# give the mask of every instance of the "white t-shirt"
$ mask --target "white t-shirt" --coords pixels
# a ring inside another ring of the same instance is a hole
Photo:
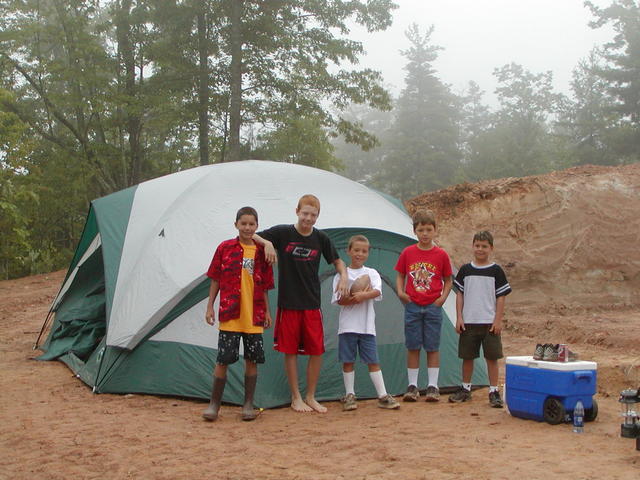
[[[382,298],[381,294],[377,297],[357,304],[345,306],[341,306],[340,310],[339,319],[338,334],[345,333],[355,333],[375,335],[375,321],[374,300],[379,302]],[[382,282],[379,274],[375,269],[364,266],[358,269],[353,269],[347,266],[348,282],[349,289],[357,278],[366,274],[370,276],[371,290],[377,290],[382,293]],[[333,281],[333,287],[332,304],[338,304],[338,295],[335,290],[339,281],[340,275],[336,274]]]

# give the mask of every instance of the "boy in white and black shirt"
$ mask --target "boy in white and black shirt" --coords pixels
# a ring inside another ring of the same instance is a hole
[[[489,231],[480,231],[473,236],[473,247],[474,261],[462,266],[455,277],[454,284],[456,291],[456,330],[459,334],[458,356],[463,360],[462,371],[463,382],[461,388],[449,397],[449,401],[455,403],[463,402],[471,399],[471,380],[473,372],[474,361],[479,355],[480,346],[482,345],[489,378],[489,402],[492,407],[502,408],[503,404],[498,387],[498,377],[499,373],[498,360],[503,357],[501,339],[502,322],[505,300],[511,289],[503,269],[498,265],[490,261],[490,256],[493,250],[493,237]]]

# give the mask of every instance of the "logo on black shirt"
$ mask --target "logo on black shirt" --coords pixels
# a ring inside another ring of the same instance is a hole
[[[298,242],[291,242],[285,247],[285,252],[289,254],[296,260],[307,261],[311,261],[315,259],[319,254],[319,250],[307,247],[302,244]]]

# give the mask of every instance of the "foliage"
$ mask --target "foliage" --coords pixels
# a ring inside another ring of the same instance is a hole
[[[291,128],[292,118],[306,118],[312,135],[318,124],[331,136],[342,136],[348,142],[358,144],[364,148],[370,148],[376,141],[347,119],[340,113],[350,104],[366,104],[372,107],[386,109],[390,108],[390,97],[381,84],[381,74],[369,69],[357,70],[353,67],[364,50],[363,45],[350,39],[347,21],[355,21],[373,31],[385,29],[391,22],[390,12],[396,6],[389,0],[371,2],[335,0],[330,2],[320,2],[309,0],[263,2],[244,0],[240,32],[242,48],[239,53],[243,76],[239,79],[231,78],[229,82],[230,103],[234,102],[233,83],[241,82],[241,121],[234,124],[254,123],[266,125],[268,129],[279,131]],[[223,48],[233,63],[233,38],[227,28],[222,28]],[[230,125],[233,130],[233,106],[230,110]],[[305,122],[299,122],[295,128],[299,130]],[[323,156],[331,155],[331,151],[324,151]],[[327,105],[335,107],[328,110]]]
[[[569,164],[616,164],[614,152],[609,148],[616,126],[615,116],[612,112],[612,99],[606,92],[607,84],[597,73],[601,68],[603,60],[599,49],[594,49],[586,59],[581,60],[574,70],[571,85],[573,93],[573,100],[564,102],[557,125],[557,133],[566,143],[570,158]]]
[[[404,198],[448,185],[452,182],[461,158],[460,145],[460,122],[459,100],[437,76],[433,64],[440,48],[431,44],[430,38],[434,30],[433,26],[423,33],[415,23],[406,33],[411,47],[401,53],[407,58],[405,86],[397,102],[394,119],[385,145],[387,149],[380,173],[375,179],[374,184],[395,195]]]
[[[207,163],[253,158],[293,162],[341,172],[349,177],[404,198],[460,182],[496,177],[529,175],[580,164],[617,164],[640,161],[640,6],[637,0],[615,0],[605,9],[586,2],[593,15],[593,28],[611,24],[616,35],[575,67],[570,98],[554,93],[551,72],[535,73],[514,62],[496,69],[498,108],[488,108],[478,85],[471,81],[466,91],[456,96],[440,78],[435,66],[441,48],[431,43],[434,26],[422,31],[416,24],[407,31],[405,87],[397,98],[391,98],[378,72],[357,65],[366,46],[350,38],[350,27],[360,25],[373,32],[388,28],[396,5],[390,0],[66,0],[6,0],[0,3],[0,277],[7,278],[64,267],[73,252],[91,199],[151,178]]]
[[[615,115],[615,128],[610,133],[607,150],[615,156],[616,163],[626,163],[640,160],[640,4],[635,0],[616,0],[608,8],[598,8],[590,2],[585,2],[597,19],[590,24],[594,29],[610,23],[616,33],[613,40],[605,44],[602,51],[602,56],[605,61],[604,65],[599,65],[595,72],[604,82],[606,90],[611,99],[606,110]]]
[[[495,70],[494,74],[499,82],[496,91],[501,108],[492,115],[489,127],[478,132],[468,142],[468,154],[463,169],[465,178],[473,181],[488,178],[531,175],[545,172],[554,168],[554,140],[549,128],[549,121],[557,111],[563,97],[553,92],[551,72],[533,74],[517,64],[512,63]]]
[[[372,147],[365,150],[359,145],[347,142],[339,138],[332,141],[335,148],[335,155],[344,166],[340,173],[350,179],[370,184],[376,172],[380,171],[384,156],[385,150],[383,146],[387,143],[389,132],[389,125],[394,117],[392,112],[372,108],[365,105],[352,105],[345,112],[345,117],[353,124],[361,125],[364,129],[375,137],[375,143]]]
[[[314,0],[281,1],[241,0],[118,0],[103,2],[90,0],[8,0],[0,3],[0,160],[2,164],[2,252],[2,275],[13,276],[62,266],[76,243],[89,200],[150,178],[217,160],[254,157],[284,159],[334,170],[341,166],[328,139],[338,135],[367,149],[375,145],[377,139],[339,113],[350,103],[361,103],[388,109],[391,103],[378,72],[355,68],[364,45],[349,38],[349,24],[361,24],[371,32],[388,28],[395,5],[391,0],[318,2]],[[254,138],[241,138],[240,132],[266,132]]]
[[[328,141],[326,133],[319,118],[297,117],[292,117],[288,123],[273,131],[262,135],[260,139],[263,145],[261,151],[254,152],[257,157],[269,160],[300,164],[328,170],[335,170],[343,165],[332,154],[335,147]]]

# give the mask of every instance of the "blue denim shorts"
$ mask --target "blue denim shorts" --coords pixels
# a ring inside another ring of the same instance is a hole
[[[340,363],[354,363],[356,359],[356,354],[359,353],[361,361],[366,364],[375,364],[379,363],[376,341],[375,335],[354,333],[347,332],[338,335],[339,343],[338,350]]]
[[[404,321],[405,333],[405,345],[408,350],[419,350],[422,348],[427,352],[432,352],[439,351],[441,327],[442,323],[442,308],[432,304],[426,305],[420,305],[410,302],[405,305]]]

